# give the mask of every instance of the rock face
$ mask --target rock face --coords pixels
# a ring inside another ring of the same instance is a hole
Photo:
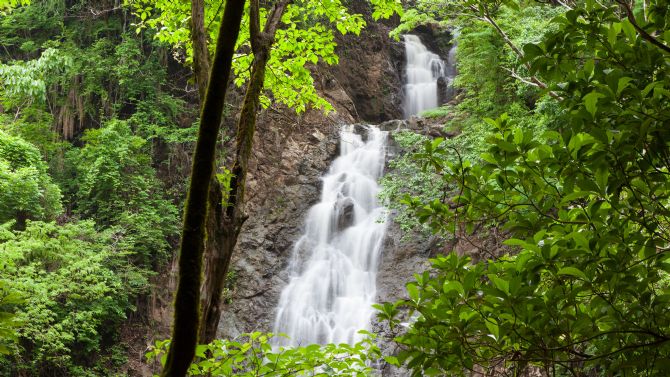
[[[437,54],[446,61],[453,43],[453,36],[452,32],[446,30],[441,26],[434,24],[430,24],[426,25],[420,25],[412,31],[412,33],[418,35],[422,42],[427,46],[429,50]]]
[[[279,295],[287,280],[286,267],[292,252],[293,245],[304,229],[304,219],[308,209],[319,200],[320,188],[320,179],[337,153],[339,126],[354,122],[350,99],[339,85],[333,85],[328,89],[322,88],[322,92],[336,108],[336,114],[326,116],[318,111],[310,111],[299,117],[284,111],[278,112],[266,111],[259,120],[255,143],[255,153],[250,163],[248,182],[248,201],[246,207],[249,218],[242,229],[233,261],[234,280],[231,301],[224,309],[220,324],[221,336],[235,336],[241,333],[253,331],[271,331]]]
[[[395,41],[388,36],[391,27],[381,23],[375,23],[368,19],[366,28],[362,31],[360,36],[348,35],[337,37],[338,47],[337,51],[340,56],[340,61],[338,65],[333,67],[333,75],[354,102],[358,120],[376,124],[388,120],[402,118],[403,84],[402,78],[405,64],[404,49],[402,42]],[[355,10],[364,13],[364,9]]]
[[[350,198],[345,198],[340,200],[335,204],[337,217],[336,221],[337,227],[336,231],[340,232],[354,224],[354,201]]]
[[[440,243],[439,239],[416,234],[411,236],[411,241],[403,240],[403,234],[398,225],[391,222],[387,230],[387,235],[377,277],[377,302],[394,302],[400,299],[408,299],[404,284],[414,279],[412,274],[424,272],[430,265],[428,259],[436,254],[436,250],[440,249]],[[372,331],[378,336],[378,343],[383,355],[395,355],[399,350],[392,340],[394,335],[387,324],[373,319]],[[381,369],[383,376],[393,377],[407,376],[411,374],[406,370],[395,368],[388,364],[382,364]]]

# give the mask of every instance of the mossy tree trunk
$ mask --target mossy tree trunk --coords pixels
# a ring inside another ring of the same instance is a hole
[[[210,229],[209,234],[213,233],[221,239],[216,245],[217,249],[207,257],[208,265],[206,288],[208,297],[203,297],[202,326],[200,330],[200,343],[208,343],[215,339],[221,312],[221,299],[225,281],[240,230],[247,217],[244,210],[246,179],[256,126],[256,118],[259,107],[259,99],[263,88],[267,63],[270,57],[270,53],[282,16],[292,0],[281,0],[276,2],[268,13],[267,21],[261,31],[260,24],[260,5],[258,0],[250,0],[250,31],[252,51],[254,56],[250,78],[246,90],[237,127],[235,160],[233,166],[229,192],[225,207],[219,205],[209,223],[218,227],[214,230]]]
[[[204,249],[204,279],[201,288],[201,307],[202,317],[199,338],[199,343],[210,343],[216,334],[216,328],[214,328],[212,336],[205,336],[207,328],[211,328],[212,324],[207,318],[220,318],[220,293],[225,283],[225,278],[228,267],[223,252],[230,247],[225,244],[237,238],[224,232],[223,221],[223,194],[221,186],[214,174],[210,181],[206,222],[206,239]],[[196,81],[201,101],[204,100],[209,77],[209,54],[206,28],[204,23],[205,7],[204,0],[192,0],[191,7],[191,39],[193,51],[193,64]],[[213,325],[218,326],[218,320]]]
[[[184,219],[179,255],[179,278],[175,300],[175,307],[171,346],[168,352],[166,364],[160,376],[166,377],[180,377],[185,376],[194,356],[198,338],[201,276],[202,272],[202,260],[205,238],[205,222],[210,184],[214,169],[216,143],[222,116],[227,85],[230,75],[235,46],[239,33],[245,0],[227,0],[222,20],[209,82],[201,112],[201,121],[193,160],[191,176],[185,208]]]
[[[207,87],[210,69],[209,55],[206,30],[204,21],[205,13],[205,7],[204,0],[192,0],[191,5],[191,23],[190,27],[193,52],[193,66],[201,104],[204,101]]]

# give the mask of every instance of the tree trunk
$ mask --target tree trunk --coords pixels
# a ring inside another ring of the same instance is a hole
[[[205,237],[205,222],[210,182],[214,169],[216,143],[223,110],[227,85],[230,75],[234,51],[244,10],[245,0],[228,0],[226,3],[210,77],[210,84],[207,89],[200,117],[201,121],[194,155],[188,194],[186,200],[182,237],[179,253],[179,277],[175,301],[174,319],[171,344],[168,352],[166,364],[160,376],[166,377],[184,377],[194,357],[198,338],[201,275],[202,271],[202,259]]]
[[[206,30],[204,24],[204,0],[192,0],[191,5],[191,38],[193,50],[193,66],[200,99],[201,103],[204,102],[208,81],[208,77],[210,69],[209,62],[209,55]]]
[[[259,19],[259,0],[252,0],[250,4],[250,29],[252,48],[254,59],[250,76],[239,118],[236,139],[236,153],[232,173],[229,196],[225,208],[217,211],[215,221],[217,227],[215,236],[222,237],[220,242],[207,244],[217,248],[207,258],[208,265],[205,288],[207,295],[203,300],[202,326],[200,332],[200,343],[208,343],[215,339],[221,312],[221,297],[227,273],[240,230],[247,217],[244,213],[244,197],[248,164],[252,149],[256,125],[256,117],[259,106],[259,99],[264,83],[266,67],[281,17],[291,0],[282,0],[276,3],[269,13],[263,32],[260,32]],[[218,206],[222,207],[219,200]]]
[[[221,293],[225,284],[228,269],[234,246],[228,244],[236,241],[238,233],[228,234],[223,224],[224,219],[223,208],[223,192],[220,184],[213,174],[210,185],[207,214],[205,225],[206,231],[206,239],[204,249],[204,279],[201,289],[201,315],[199,335],[199,343],[203,344],[210,343],[216,336],[218,324],[221,313]],[[209,53],[207,45],[207,35],[204,24],[205,0],[192,0],[191,7],[191,39],[193,47],[193,59],[194,71],[201,101],[204,100],[208,80],[209,66]]]
[[[233,228],[225,226],[225,216],[223,204],[223,194],[219,182],[213,179],[214,183],[210,188],[209,199],[209,205],[206,224],[207,238],[205,249],[205,276],[201,291],[201,325],[199,335],[199,343],[204,344],[210,343],[216,337],[219,320],[221,315],[222,293],[234,248],[241,226]]]
[[[211,318],[220,318],[221,294],[217,294],[216,287],[224,285],[229,258],[222,253],[232,248],[223,246],[232,239],[236,239],[236,234],[233,238],[225,234],[223,224],[223,195],[220,184],[214,175],[212,175],[208,199],[207,217],[205,222],[206,238],[204,249],[204,279],[201,289],[201,326],[199,332],[199,343],[204,344],[211,342],[216,335],[216,327],[219,321]],[[204,0],[191,0],[191,39],[193,51],[193,66],[200,99],[204,101],[208,81],[209,67],[209,54],[207,38],[204,22],[205,7]]]

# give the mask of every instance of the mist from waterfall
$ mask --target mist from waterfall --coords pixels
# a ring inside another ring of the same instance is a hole
[[[340,133],[340,155],[332,163],[328,174],[322,178],[323,184],[320,202],[313,206],[307,215],[305,232],[295,245],[289,267],[289,282],[281,293],[273,332],[287,334],[290,339],[276,338],[280,345],[296,346],[317,343],[355,343],[361,340],[360,330],[369,330],[376,294],[376,275],[386,229],[384,209],[377,200],[379,186],[377,181],[383,173],[388,133],[367,125],[365,136],[354,133],[354,126],[345,126]]]
[[[439,106],[438,81],[439,77],[447,77],[447,66],[443,60],[436,54],[428,50],[427,48],[416,35],[406,34],[404,38],[406,57],[406,83],[404,87],[405,92],[404,109],[404,117],[408,118],[425,110],[435,108]]]

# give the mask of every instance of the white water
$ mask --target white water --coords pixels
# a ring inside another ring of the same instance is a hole
[[[404,39],[406,55],[406,79],[405,90],[404,113],[406,119],[425,110],[438,107],[438,87],[437,82],[440,77],[446,77],[447,73],[447,69],[444,61],[437,55],[429,51],[421,41],[417,35],[404,35]]]
[[[447,102],[453,99],[456,93],[456,91],[453,84],[458,72],[457,71],[456,57],[457,47],[457,39],[459,34],[458,30],[452,30],[452,44],[447,56],[445,72],[446,76],[445,77],[447,86],[444,101]]]
[[[386,228],[384,208],[377,201],[378,187],[377,180],[383,174],[387,133],[369,125],[366,139],[354,133],[354,126],[347,126],[341,131],[340,156],[334,160],[327,175],[323,179],[321,201],[310,209],[306,222],[306,230],[294,247],[292,259],[289,266],[289,283],[281,294],[274,326],[274,333],[286,333],[290,339],[278,338],[279,344],[293,346],[320,343],[347,343],[352,344],[361,340],[358,330],[369,330],[376,293],[376,273]]]

